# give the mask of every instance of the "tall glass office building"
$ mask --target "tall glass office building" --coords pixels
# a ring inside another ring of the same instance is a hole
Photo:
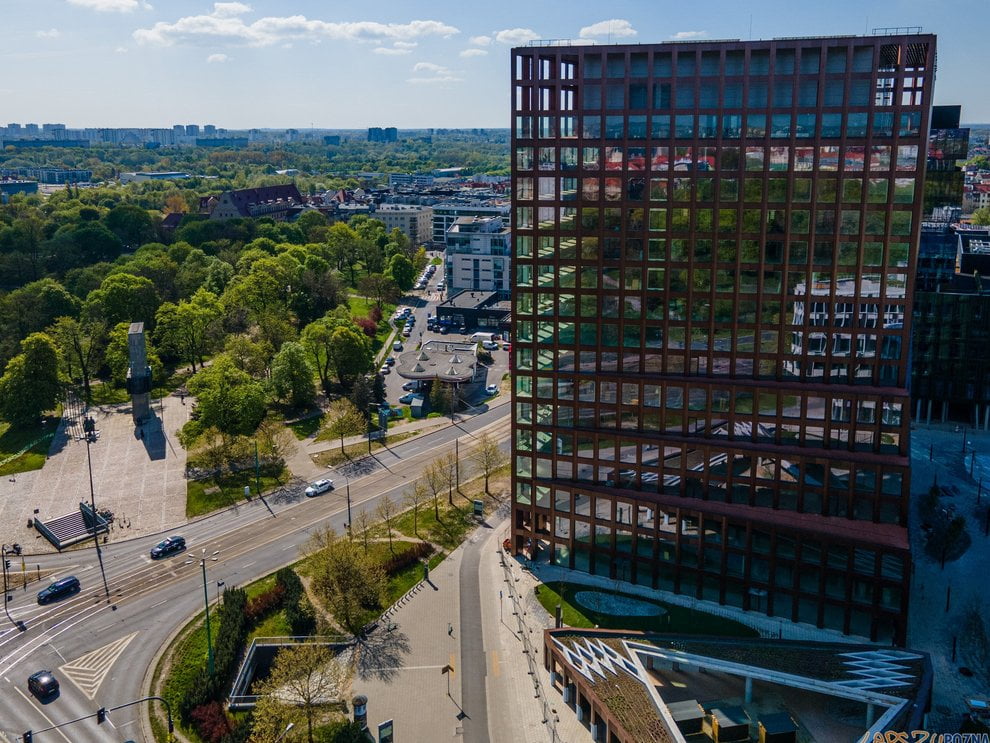
[[[604,46],[536,45],[513,49],[511,64],[513,124],[513,545],[516,552],[540,561],[897,644],[905,643],[909,579],[909,330],[935,59],[935,36],[901,35]]]

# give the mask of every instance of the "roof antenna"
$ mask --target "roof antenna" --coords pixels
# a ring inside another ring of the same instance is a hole
[[[753,17],[751,12],[750,15],[749,21],[750,19],[749,28],[749,41],[752,41],[753,35],[752,37],[752,33]]]

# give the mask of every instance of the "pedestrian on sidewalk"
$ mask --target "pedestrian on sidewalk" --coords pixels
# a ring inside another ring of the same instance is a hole
[[[453,629],[452,623],[448,623],[448,636],[452,637]]]

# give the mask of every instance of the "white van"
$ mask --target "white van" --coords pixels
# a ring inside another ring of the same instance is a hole
[[[496,333],[488,332],[474,332],[470,337],[470,341],[475,343],[485,341],[492,342]]]

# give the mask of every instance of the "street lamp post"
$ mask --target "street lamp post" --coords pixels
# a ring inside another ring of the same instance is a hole
[[[105,595],[108,602],[110,601],[110,595],[101,552],[97,530],[97,512],[95,504],[95,498],[90,448],[92,442],[95,438],[95,421],[87,415],[84,420],[84,432],[86,443],[87,461],[92,514],[93,522],[92,526],[94,543],[96,549],[105,591]]]
[[[345,479],[345,486],[347,509],[347,522],[345,527],[349,535],[351,534],[352,526],[351,503],[349,483],[349,477],[343,471],[338,469],[337,473]]]
[[[289,722],[284,731],[275,739],[274,743],[278,743],[280,741],[284,738],[286,734],[294,728],[294,723]]]
[[[12,618],[9,613],[8,602],[9,597],[8,592],[7,563],[6,555],[8,554],[8,549],[6,544],[3,544],[0,548],[0,561],[2,561],[3,581],[3,600],[5,613],[9,621],[17,627],[17,624]]]
[[[208,650],[208,673],[212,677],[214,673],[214,657],[212,645],[211,629],[206,572],[206,549],[203,548],[200,563],[202,571],[205,609],[205,620],[207,636]],[[215,561],[217,552],[210,558]]]

